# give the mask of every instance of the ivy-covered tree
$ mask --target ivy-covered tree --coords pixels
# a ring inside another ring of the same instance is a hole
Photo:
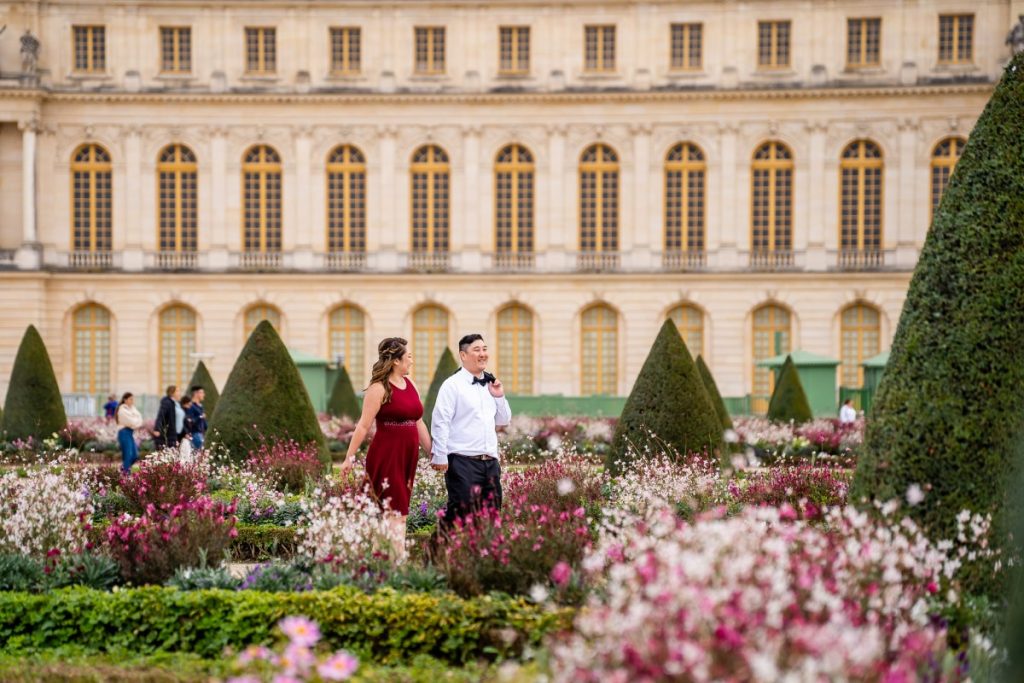
[[[60,391],[45,344],[34,325],[29,325],[24,334],[17,352],[11,374],[3,411],[3,430],[8,441],[33,439],[37,442],[63,430],[68,423]]]
[[[794,422],[798,424],[804,423],[813,419],[813,415],[797,369],[790,356],[787,356],[781,370],[769,403],[767,417],[771,420],[781,422]]]
[[[203,408],[208,419],[214,413],[219,398],[219,394],[216,385],[203,361],[200,360],[197,365],[192,376],[188,389],[194,386],[202,386],[204,393]]]
[[[701,355],[697,355],[696,365],[706,390],[715,408],[723,429],[723,432],[733,428],[733,423],[711,372]]]
[[[347,417],[353,420],[358,420],[361,412],[361,406],[346,368],[343,364],[333,386],[327,405],[327,413],[336,417]]]
[[[438,361],[433,378],[430,385],[426,400],[424,403],[424,420],[427,426],[430,426],[432,411],[440,388],[444,381],[459,370],[460,366],[456,361],[454,356],[449,348],[445,347]]]

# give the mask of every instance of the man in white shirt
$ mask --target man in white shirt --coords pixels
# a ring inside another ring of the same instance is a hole
[[[444,522],[445,527],[484,503],[500,508],[502,500],[496,426],[507,425],[511,419],[511,411],[500,381],[485,371],[489,357],[487,347],[480,334],[468,334],[459,341],[459,352],[462,368],[443,383],[439,390],[433,410],[431,423],[432,453],[431,465],[436,470],[444,472],[448,498]]]
[[[839,421],[841,425],[853,424],[857,419],[857,412],[852,405],[852,399],[847,399],[842,406],[839,413]]]

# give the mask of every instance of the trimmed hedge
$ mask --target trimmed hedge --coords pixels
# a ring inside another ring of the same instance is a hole
[[[210,421],[208,440],[211,445],[223,446],[235,460],[244,460],[263,443],[291,439],[300,444],[316,443],[321,461],[327,466],[331,463],[330,453],[309,396],[296,367],[275,329],[268,321],[262,321],[255,328],[233,367]]]
[[[427,396],[424,402],[424,422],[429,428],[431,421],[432,413],[438,393],[443,382],[458,371],[460,367],[449,348],[446,346],[438,361],[433,378],[431,382]]]
[[[722,425],[698,371],[674,323],[668,319],[662,326],[627,400],[617,425],[612,445],[606,459],[608,468],[614,473],[620,472],[630,459],[642,456],[649,450],[651,455],[663,453],[668,445],[670,457],[685,457],[691,453],[706,451],[713,455],[721,449],[723,436]]]
[[[237,536],[232,541],[230,547],[230,554],[232,561],[241,562],[264,561],[271,558],[290,558],[295,555],[299,542],[295,527],[290,527],[261,524],[236,524]]]
[[[59,388],[45,344],[34,325],[29,325],[24,334],[17,352],[10,377],[3,412],[3,430],[8,441],[25,440],[31,437],[37,441],[48,438],[64,429],[68,423]]]
[[[338,376],[333,386],[327,405],[327,413],[336,417],[348,417],[354,420],[358,420],[361,414],[361,406],[346,368],[342,365]]]
[[[187,390],[196,385],[203,387],[204,391],[203,409],[208,421],[214,412],[220,396],[214,381],[203,361],[199,361],[190,380],[189,386],[183,390]]]
[[[769,403],[767,415],[768,419],[780,422],[793,422],[800,424],[813,420],[813,415],[797,369],[791,358],[788,354],[782,367]]]
[[[710,398],[722,425],[723,431],[728,430],[733,428],[733,424],[727,408],[725,405],[713,376],[710,371],[702,356],[698,355],[696,361],[696,365],[705,388]]]
[[[890,359],[875,398],[850,498],[902,499],[912,483],[929,490],[923,502],[906,510],[934,538],[955,539],[957,514],[963,509],[993,514],[993,545],[1004,547],[1008,525],[1003,513],[1008,482],[1015,481],[1020,440],[1024,435],[1024,412],[1021,408],[1021,391],[1024,383],[1024,112],[1024,53],[1013,58],[975,127],[938,208],[913,275],[893,341]],[[990,594],[997,589],[990,576],[969,587]]]
[[[220,657],[227,646],[240,649],[250,644],[270,644],[276,640],[275,626],[284,616],[303,615],[317,621],[328,647],[347,649],[375,662],[397,664],[422,653],[453,664],[516,653],[526,645],[538,645],[546,634],[570,628],[573,610],[548,611],[523,599],[489,596],[467,600],[448,593],[401,593],[386,588],[369,595],[355,588],[341,587],[328,591],[265,593],[250,591],[183,591],[160,587],[146,587],[110,593],[78,588],[64,589],[44,594],[0,593],[0,650],[12,653],[73,646],[84,652],[116,652],[126,650],[142,655],[164,652],[190,653],[209,658]]]

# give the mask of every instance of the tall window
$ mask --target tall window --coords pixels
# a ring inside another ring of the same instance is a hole
[[[585,27],[585,70],[592,72],[610,72],[616,69],[616,27],[612,25],[591,25]]]
[[[670,65],[673,70],[700,70],[702,66],[702,33],[703,25],[699,23],[673,23],[671,27],[670,42]]]
[[[961,155],[967,140],[959,137],[949,137],[938,143],[933,150],[931,165],[931,205],[933,214],[937,208],[955,167]]]
[[[704,355],[704,319],[703,312],[695,306],[683,304],[675,307],[669,311],[668,317],[675,324],[691,355],[695,360],[698,355]]]
[[[88,252],[105,252],[111,250],[112,236],[112,164],[110,154],[99,145],[89,144],[79,147],[74,153],[71,166],[73,190],[73,247],[75,251]]]
[[[973,60],[974,14],[961,14],[957,15],[939,15],[939,47],[938,62],[944,64],[970,64]]]
[[[282,227],[282,170],[280,157],[274,149],[265,145],[258,145],[249,149],[244,156],[242,170],[243,174],[244,230],[243,248],[247,252],[277,252],[281,251]]]
[[[847,43],[847,68],[861,68],[877,66],[880,64],[880,48],[881,18],[852,18],[848,20]]]
[[[598,144],[590,147],[582,154],[580,167],[580,252],[614,252],[618,250],[619,165],[616,153],[609,146]]]
[[[331,27],[330,32],[331,58],[331,72],[337,74],[358,74],[361,70],[361,29],[357,27]]]
[[[191,377],[195,361],[193,355],[196,349],[196,316],[191,308],[181,305],[175,305],[164,309],[160,314],[159,323],[160,355],[159,365],[160,369],[160,389],[172,384],[184,388]]]
[[[366,235],[366,163],[362,152],[352,145],[343,145],[333,149],[328,158],[327,167],[327,251],[332,252],[349,252],[360,253],[365,251]]]
[[[183,145],[175,144],[164,148],[158,159],[157,169],[159,190],[159,202],[158,213],[160,250],[164,252],[195,252],[197,248],[198,199],[197,182],[197,160],[191,149]]]
[[[534,161],[530,151],[520,145],[509,145],[499,152],[495,166],[496,210],[496,249],[498,253],[533,253],[534,218]]]
[[[281,330],[281,312],[275,307],[268,304],[256,304],[247,309],[244,318],[244,337],[247,340],[259,323],[265,320],[269,322],[276,331],[280,334]]]
[[[752,251],[756,254],[792,251],[793,172],[794,167],[793,156],[788,147],[778,142],[767,142],[757,149],[753,157],[752,170]]]
[[[354,387],[358,390],[365,387],[367,369],[365,356],[366,340],[365,317],[363,311],[353,305],[342,305],[332,310],[329,316],[328,339],[329,357],[332,361],[340,355]]]
[[[190,73],[192,69],[191,60],[192,54],[191,27],[166,27],[160,27],[161,43],[161,69],[163,73],[182,74]]]
[[[680,143],[669,149],[665,164],[665,252],[703,252],[705,248],[705,190],[706,164],[703,152],[696,145],[689,143]]]
[[[73,42],[74,70],[83,73],[104,73],[106,68],[105,51],[105,27],[100,25],[72,26]]]
[[[530,67],[530,26],[501,26],[499,30],[499,72],[504,75],[523,75],[529,73]]]
[[[861,304],[855,304],[844,309],[841,316],[842,357],[841,362],[841,386],[850,387],[861,387],[863,383],[863,373],[862,362],[880,353],[880,318],[878,310],[872,306]]]
[[[276,29],[272,27],[245,27],[246,43],[246,71],[251,74],[272,74],[276,72]]]
[[[773,69],[788,68],[790,64],[790,47],[791,21],[758,21],[758,66],[762,69]]]
[[[94,304],[87,304],[74,311],[72,322],[72,362],[73,374],[72,391],[91,394],[104,393],[110,390],[110,313],[105,307]]]
[[[434,75],[442,74],[446,71],[445,58],[445,27],[415,27],[415,72],[419,74]]]
[[[841,185],[841,208],[840,247],[843,252],[877,252],[881,249],[882,235],[882,193],[884,165],[881,149],[873,141],[859,140],[848,145],[843,151],[840,163]]]
[[[774,389],[774,375],[772,369],[757,367],[758,362],[783,353],[788,353],[791,349],[791,323],[789,311],[776,305],[765,305],[754,311],[752,323],[752,360],[753,380],[751,409],[756,413],[763,413],[767,411],[769,400]]]
[[[533,390],[533,315],[526,307],[513,304],[502,309],[497,316],[497,334],[498,338],[497,361],[498,374],[509,393],[516,394],[531,394]]]
[[[585,396],[592,395],[615,395],[618,390],[618,321],[616,312],[610,306],[599,304],[586,309],[582,315],[581,355],[582,369],[581,394]]]
[[[415,382],[423,391],[428,387],[441,355],[448,344],[449,332],[449,314],[444,308],[434,305],[425,305],[416,310],[413,317],[413,331],[412,348],[415,360],[413,373]]]
[[[412,201],[412,251],[418,253],[444,253],[448,252],[449,224],[449,205],[450,169],[448,155],[439,147],[430,145],[419,148],[414,154],[411,167]]]

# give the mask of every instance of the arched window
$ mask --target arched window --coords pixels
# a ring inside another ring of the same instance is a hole
[[[938,143],[933,150],[931,165],[931,205],[933,215],[948,184],[949,180],[966,144],[966,140],[960,137],[948,137]]]
[[[753,265],[791,265],[792,261],[793,172],[794,164],[790,149],[780,142],[766,142],[755,151],[752,164],[751,248]]]
[[[758,362],[783,353],[788,353],[791,349],[791,317],[789,312],[780,306],[768,304],[760,307],[754,311],[752,318],[752,347],[753,379],[751,408],[754,413],[763,413],[767,411],[769,400],[774,387],[774,375],[771,369],[758,367]]]
[[[194,355],[196,348],[196,316],[191,308],[181,305],[174,305],[162,310],[159,320],[160,358],[159,362],[160,372],[160,385],[161,393],[166,386],[173,385],[184,388],[191,377],[195,362]]]
[[[420,148],[414,153],[411,166],[412,210],[412,252],[417,253],[447,253],[449,245],[450,207],[450,169],[448,156],[439,146],[429,145]]]
[[[514,304],[504,307],[497,315],[497,372],[508,392],[514,394],[533,394],[533,316],[530,310],[523,306]]]
[[[841,201],[840,224],[840,240],[841,258],[851,264],[864,265],[875,265],[882,246],[882,195],[884,164],[882,152],[878,145],[868,140],[859,140],[851,143],[843,150],[840,162]]]
[[[367,372],[365,355],[366,343],[365,317],[363,311],[353,305],[341,305],[332,310],[329,316],[328,339],[329,356],[332,361],[340,355],[354,387],[359,390],[365,387]]]
[[[581,388],[582,395],[615,395],[618,390],[618,320],[616,311],[607,305],[597,304],[585,310],[582,315],[581,356],[582,377]]]
[[[161,252],[195,252],[197,247],[198,203],[198,167],[196,157],[190,148],[180,144],[166,146],[159,154],[157,168],[159,190],[158,207],[159,247]]]
[[[705,247],[705,190],[706,164],[704,155],[700,148],[691,143],[684,142],[676,145],[669,150],[665,163],[664,247],[666,254],[703,254]]]
[[[588,253],[616,252],[618,247],[619,195],[619,162],[616,154],[608,145],[596,144],[586,149],[582,155],[579,169],[580,179],[580,252]]]
[[[533,252],[534,244],[534,160],[530,152],[523,146],[514,144],[505,147],[498,154],[495,166],[496,218],[496,251],[500,254],[528,254]]]
[[[80,147],[74,152],[71,165],[73,189],[73,250],[79,252],[110,252],[112,245],[112,164],[110,154],[100,145],[88,144]]]
[[[281,333],[281,313],[276,307],[265,303],[261,303],[252,306],[246,310],[244,318],[244,336],[246,341],[259,323],[265,320],[268,321],[279,334]]]
[[[273,148],[265,145],[257,145],[250,148],[245,154],[242,170],[243,176],[243,246],[245,252],[255,253],[280,252],[282,244],[282,167],[279,155]]]
[[[423,393],[428,388],[441,355],[448,344],[449,334],[449,315],[445,309],[436,305],[425,305],[416,310],[413,317],[413,330],[412,349],[414,353],[414,380]]]
[[[110,375],[110,313],[105,307],[95,304],[87,304],[78,308],[74,313],[72,319],[72,366],[73,370],[72,391],[92,394],[108,392],[111,388]]]
[[[863,383],[863,373],[862,362],[880,353],[880,315],[875,307],[864,304],[854,304],[843,310],[841,317],[841,386],[850,387],[861,387]]]
[[[691,355],[695,360],[698,355],[704,355],[704,319],[703,312],[695,306],[683,304],[675,307],[669,311],[668,318],[674,322]]]
[[[332,150],[328,158],[327,167],[327,251],[331,253],[361,253],[365,251],[366,243],[366,161],[361,151],[350,145],[341,145]]]

